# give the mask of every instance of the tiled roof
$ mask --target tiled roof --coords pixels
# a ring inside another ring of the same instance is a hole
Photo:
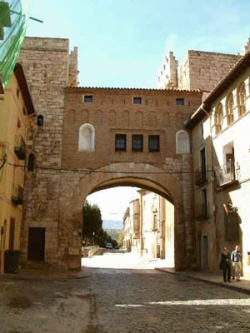
[[[112,87],[66,87],[65,89],[66,91],[79,92],[82,90],[106,90],[117,91],[115,90],[122,91],[135,91],[162,92],[181,92],[190,93],[197,92],[201,93],[201,90],[190,90],[173,88],[165,89],[146,88],[130,88]]]

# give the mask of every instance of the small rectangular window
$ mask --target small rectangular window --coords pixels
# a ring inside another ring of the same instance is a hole
[[[84,95],[83,98],[84,103],[92,103],[93,101],[93,95]]]
[[[138,104],[136,105],[141,104],[142,104],[142,98],[140,97],[134,97],[133,100],[133,104]]]
[[[142,152],[143,150],[143,135],[132,135],[132,151]]]
[[[116,134],[115,137],[115,151],[126,151],[126,134]]]
[[[160,150],[160,136],[158,135],[149,135],[149,152],[159,152]]]
[[[201,137],[203,140],[204,136],[204,126],[202,122],[200,125],[200,131]]]
[[[184,106],[184,98],[176,98],[176,105],[180,106]]]

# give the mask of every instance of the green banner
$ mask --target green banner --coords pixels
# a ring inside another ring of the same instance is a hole
[[[29,18],[29,14],[30,4],[31,0],[8,0],[2,1],[0,0],[0,78],[3,88],[5,88],[19,56],[26,32],[27,24]]]

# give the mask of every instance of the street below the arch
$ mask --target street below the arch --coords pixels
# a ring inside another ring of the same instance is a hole
[[[250,332],[249,316],[250,310],[250,297],[242,293],[199,281],[192,280],[181,275],[164,274],[155,270],[153,266],[163,264],[158,261],[152,261],[141,259],[133,254],[114,251],[109,251],[102,255],[83,259],[83,274],[67,277],[58,275],[54,273],[49,277],[35,271],[28,277],[23,278],[23,273],[1,277],[0,282],[0,315],[1,319],[0,328],[0,333],[86,333],[137,333],[142,332],[177,333],[186,332],[190,333],[223,332]]]

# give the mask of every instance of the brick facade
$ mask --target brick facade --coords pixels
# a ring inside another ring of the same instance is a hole
[[[175,245],[175,263],[178,270],[194,264],[194,233],[192,219],[192,177],[190,173],[192,166],[192,158],[190,154],[176,154],[176,133],[183,128],[183,121],[199,106],[201,99],[201,92],[170,90],[166,91],[133,89],[105,89],[77,88],[77,49],[69,55],[69,41],[63,39],[27,38],[21,56],[21,60],[25,70],[31,94],[36,106],[37,114],[44,117],[43,126],[38,126],[34,120],[30,134],[30,149],[35,155],[35,171],[26,173],[24,221],[22,231],[22,243],[23,261],[27,262],[29,227],[45,227],[45,262],[54,267],[67,269],[80,267],[81,212],[84,200],[92,192],[102,188],[118,185],[134,185],[152,190],[170,199],[175,205]],[[78,151],[79,129],[85,123],[91,124],[95,130],[95,151]],[[133,134],[141,134],[144,138],[143,152],[131,152],[131,138]],[[127,150],[123,152],[115,152],[115,134],[127,134]],[[153,153],[148,151],[148,135],[160,135],[160,151]],[[83,103],[83,95],[93,95],[93,103]],[[133,97],[142,97],[142,105],[133,105]],[[185,105],[177,105],[177,98],[183,101]]]

